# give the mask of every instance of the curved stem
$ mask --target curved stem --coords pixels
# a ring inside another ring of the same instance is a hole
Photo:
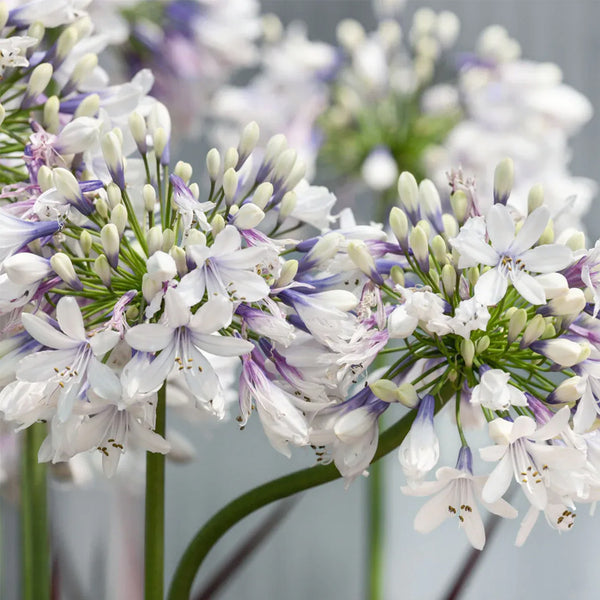
[[[46,435],[46,425],[42,423],[35,423],[24,431],[24,446],[22,455],[21,508],[22,538],[22,570],[23,582],[22,599],[27,600],[50,600],[50,559],[47,506],[47,472],[46,463],[38,463],[38,450]]]
[[[274,501],[337,479],[342,476],[333,463],[325,466],[319,465],[304,469],[259,486],[235,499],[214,515],[200,530],[189,544],[179,563],[170,586],[168,600],[187,600],[196,574],[204,559],[215,544],[231,527],[253,512]],[[416,411],[412,411],[388,429],[380,436],[377,451],[372,462],[386,455],[399,446],[407,434],[416,416]],[[453,388],[440,395],[441,400],[437,408],[439,410],[447,398],[453,393]]]
[[[145,600],[163,600],[164,594],[164,520],[165,470],[165,455],[158,453],[147,452],[146,457],[145,524],[145,579],[144,596]],[[155,432],[164,437],[166,416],[166,381],[159,392],[156,410],[156,417]]]
[[[380,600],[383,596],[383,533],[384,507],[383,503],[384,471],[382,462],[377,462],[370,466],[367,482],[368,490],[368,508],[369,512],[368,519],[368,568],[367,575],[368,581],[367,596],[368,600]]]

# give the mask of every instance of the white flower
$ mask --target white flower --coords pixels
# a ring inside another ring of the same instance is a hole
[[[59,223],[55,221],[35,222],[23,220],[15,217],[0,209],[0,262],[10,256],[32,241],[41,238],[55,234],[60,228]]]
[[[26,67],[30,64],[24,53],[27,48],[38,43],[37,39],[27,36],[13,36],[0,40],[0,75],[3,74],[6,68]]]
[[[516,406],[527,406],[527,399],[524,393],[512,385],[509,384],[510,374],[505,372],[500,369],[488,369],[480,376],[480,383],[473,388],[470,401],[471,403],[480,405],[491,410],[508,410],[511,405]]]
[[[463,228],[456,237],[451,240],[452,245],[460,253],[459,268],[483,265],[494,267],[481,275],[475,287],[475,299],[488,306],[498,303],[505,295],[509,280],[525,300],[537,305],[545,303],[546,299],[543,286],[525,271],[549,273],[565,268],[572,261],[572,252],[567,246],[556,244],[544,245],[532,248],[542,234],[548,222],[550,215],[548,210],[542,206],[531,212],[515,237],[515,224],[508,208],[501,204],[495,204],[489,211],[485,221],[491,245],[488,244],[475,228]]]
[[[423,496],[435,494],[417,513],[414,523],[415,529],[422,533],[429,533],[439,526],[446,519],[454,516],[458,518],[460,528],[463,528],[472,546],[480,551],[485,543],[485,529],[477,507],[476,500],[491,512],[505,518],[516,518],[517,512],[509,503],[502,499],[489,503],[483,500],[481,492],[487,478],[482,476],[474,477],[472,473],[472,459],[469,447],[461,447],[457,464],[457,468],[443,467],[437,470],[436,475],[437,481],[417,482],[402,488],[403,493],[414,496]]]
[[[484,461],[500,461],[491,474],[483,489],[482,496],[485,501],[494,502],[503,496],[509,487],[512,476],[519,483],[528,499],[534,507],[543,510],[547,504],[547,488],[550,470],[572,470],[579,469],[585,464],[585,454],[573,448],[540,443],[553,438],[568,426],[570,412],[568,407],[563,407],[544,425],[538,428],[535,420],[526,416],[518,416],[514,422],[499,418],[492,421],[489,426],[490,435],[498,445],[481,448],[480,453]]]

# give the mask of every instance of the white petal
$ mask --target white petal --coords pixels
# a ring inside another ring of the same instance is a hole
[[[524,543],[528,537],[536,522],[540,512],[538,509],[533,506],[531,506],[526,515],[521,523],[517,536],[515,543],[516,546],[521,547]]]
[[[148,352],[153,352],[164,349],[172,340],[176,336],[176,331],[171,328],[164,325],[152,323],[147,323],[133,326],[126,334],[125,338],[131,347],[137,350]]]
[[[210,334],[228,326],[231,322],[233,314],[233,303],[223,296],[220,296],[209,300],[198,309],[191,320],[188,328],[195,333],[204,334]]]
[[[570,410],[568,406],[564,406],[544,425],[534,432],[527,433],[527,437],[536,440],[547,440],[556,437],[567,428],[570,417]]]
[[[21,316],[23,326],[30,335],[44,346],[57,349],[70,349],[79,345],[79,342],[68,337],[53,327],[46,321],[30,313],[23,313]]]
[[[119,378],[111,368],[96,359],[92,359],[89,364],[87,372],[88,381],[93,390],[102,398],[116,404],[121,399],[121,386]]]
[[[160,435],[138,423],[136,419],[130,418],[129,424],[130,428],[130,433],[132,437],[132,442],[138,447],[147,451],[164,454],[168,453],[171,448],[171,444]]]
[[[415,517],[414,524],[415,530],[421,533],[429,533],[435,529],[451,515],[448,507],[452,499],[452,482],[444,489],[438,494],[425,503],[417,513]]]
[[[88,339],[90,345],[94,354],[98,356],[101,356],[116,346],[120,339],[120,335],[117,331],[111,330],[104,330],[94,335]]]
[[[238,338],[217,335],[197,334],[192,334],[191,338],[195,346],[200,349],[218,356],[237,356],[251,352],[255,346],[249,341]]]
[[[505,254],[514,239],[514,233],[515,227],[513,219],[508,208],[500,204],[495,204],[490,210],[486,218],[487,231],[493,247],[499,254]]]
[[[497,465],[490,475],[482,491],[482,499],[488,503],[492,503],[500,499],[509,488],[513,472],[511,461],[509,453],[506,453]]]
[[[521,254],[526,250],[532,247],[540,238],[546,227],[550,217],[550,211],[544,206],[540,206],[529,214],[525,222],[518,233],[510,249],[517,255]]]
[[[171,328],[175,329],[188,323],[191,315],[184,298],[182,294],[179,293],[178,288],[169,288],[165,295],[165,309],[164,313],[166,318],[166,324]]]
[[[571,249],[566,246],[559,244],[548,244],[533,248],[521,254],[520,258],[524,263],[527,270],[539,273],[553,273],[567,267],[573,260],[573,254]]]
[[[545,304],[546,300],[545,292],[543,287],[534,277],[522,271],[517,273],[511,273],[512,284],[522,297],[533,305]]]
[[[488,306],[497,304],[505,295],[508,285],[507,279],[502,275],[496,266],[482,275],[477,282],[474,290],[476,299],[483,304]]]
[[[56,311],[57,319],[62,331],[71,338],[81,341],[85,341],[86,337],[84,324],[80,309],[76,299],[73,297],[63,297],[58,302]]]

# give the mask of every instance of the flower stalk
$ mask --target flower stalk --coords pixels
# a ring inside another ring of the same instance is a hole
[[[148,451],[146,455],[145,525],[145,579],[144,596],[145,600],[162,600],[164,587],[164,511],[165,489],[165,458],[164,454]],[[166,420],[166,382],[159,391],[157,404],[155,432],[164,437]]]
[[[50,555],[47,508],[47,468],[45,463],[38,463],[38,450],[46,435],[46,425],[42,423],[35,423],[24,432],[24,450],[22,455],[21,510],[22,542],[22,600],[50,600]]]

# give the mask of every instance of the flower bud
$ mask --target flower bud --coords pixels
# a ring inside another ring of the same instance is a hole
[[[586,245],[585,240],[585,234],[581,231],[577,231],[570,236],[565,244],[574,251],[585,249]]]
[[[367,247],[364,241],[360,240],[351,240],[348,244],[347,251],[350,258],[355,265],[366,275],[378,283],[382,283],[382,277],[377,273],[374,260]]]
[[[156,205],[156,190],[152,185],[147,183],[143,186],[142,194],[144,202],[144,206],[146,211],[151,213],[154,212]]]
[[[394,265],[390,272],[390,276],[393,282],[397,285],[404,287],[405,281],[404,272],[402,268],[398,265]]]
[[[589,344],[585,343],[580,344],[574,341],[563,338],[556,338],[534,342],[531,347],[536,352],[545,356],[558,365],[565,367],[571,367],[586,359],[589,356],[590,350]]]
[[[550,244],[554,242],[555,236],[554,227],[554,223],[552,219],[549,220],[536,245],[541,245]]]
[[[61,252],[58,252],[51,256],[50,261],[52,268],[59,277],[70,287],[79,291],[83,290],[83,285],[76,274],[73,265],[69,256]]]
[[[415,224],[419,217],[419,190],[417,182],[414,176],[409,171],[403,171],[398,178],[398,191],[400,202],[402,206],[408,214],[413,224]]]
[[[512,190],[514,182],[514,164],[511,158],[507,158],[500,161],[496,167],[494,174],[494,203],[506,204]]]
[[[454,216],[448,213],[444,213],[442,216],[443,229],[447,240],[451,238],[456,237],[459,229],[457,220]]]
[[[264,210],[267,205],[273,194],[273,187],[272,183],[268,182],[262,182],[256,189],[252,197],[252,201],[255,205]]]
[[[556,329],[553,323],[549,322],[546,322],[544,331],[540,339],[551,339],[555,337],[556,337]]]
[[[585,391],[586,385],[584,378],[578,376],[574,376],[562,381],[550,396],[549,400],[550,402],[573,403],[580,399]]]
[[[389,221],[390,227],[402,248],[404,249],[408,248],[408,236],[409,226],[408,219],[405,212],[398,207],[392,207],[389,217]]]
[[[128,122],[130,130],[139,152],[143,155],[147,153],[147,128],[145,119],[136,111],[135,111],[130,114]]]
[[[208,173],[210,180],[214,182],[219,176],[220,170],[220,166],[221,158],[219,152],[216,148],[212,148],[206,155],[206,164]]]
[[[27,252],[20,252],[7,258],[3,262],[3,270],[12,282],[21,285],[29,285],[41,280],[48,276],[52,271],[49,260],[41,256]]]
[[[175,232],[171,229],[168,228],[163,230],[163,237],[162,252],[168,252],[175,242]]]
[[[297,273],[298,269],[298,261],[294,259],[290,259],[285,262],[282,267],[279,278],[276,283],[275,288],[281,288],[285,287],[291,283],[294,279]]]
[[[170,256],[172,257],[175,262],[177,268],[177,272],[180,277],[183,277],[188,271],[186,256],[184,249],[179,246],[174,245],[169,251]]]
[[[128,222],[128,217],[126,207],[122,204],[117,204],[111,212],[110,222],[116,225],[118,231],[120,236],[122,236]]]
[[[447,297],[452,297],[456,289],[456,281],[457,277],[456,272],[452,264],[445,264],[442,269],[441,277],[442,281],[443,288]]]
[[[53,173],[51,169],[46,165],[42,165],[39,169],[37,174],[37,178],[38,184],[42,192],[44,192],[56,186],[54,184]]]
[[[185,248],[195,245],[206,246],[206,238],[205,234],[200,231],[196,229],[191,229],[186,232],[185,241]],[[216,235],[214,232],[213,230],[213,234]]]
[[[83,253],[86,257],[89,256],[92,246],[92,238],[89,232],[85,229],[81,232],[79,240],[81,249]]]
[[[167,133],[163,127],[157,127],[153,134],[153,139],[154,149],[156,157],[162,165],[168,164],[168,160],[169,150],[168,145],[169,141]]]
[[[113,209],[122,202],[122,196],[120,188],[114,183],[112,182],[107,185],[107,194],[108,204],[111,209]]]
[[[213,236],[218,235],[225,227],[225,222],[223,216],[220,214],[216,214],[213,218],[211,222],[211,228]]]
[[[306,173],[306,164],[301,158],[297,158],[297,159],[293,166],[289,175],[284,183],[284,188],[288,190],[293,190],[304,177]]]
[[[22,107],[26,108],[33,105],[36,101],[39,95],[42,94],[48,85],[53,75],[53,68],[51,64],[47,63],[42,63],[35,67],[31,74],[22,102]]]
[[[510,317],[507,336],[507,340],[509,345],[513,343],[518,337],[525,327],[527,323],[528,317],[527,312],[524,308],[519,308],[514,311]]]
[[[460,346],[460,352],[465,362],[465,366],[469,369],[472,365],[475,354],[475,346],[472,340],[468,339],[462,339]]]
[[[440,266],[444,266],[448,262],[447,255],[447,248],[446,244],[444,240],[440,235],[436,235],[431,242],[431,249],[433,256],[436,260]]]
[[[171,255],[161,251],[156,251],[146,262],[146,270],[149,277],[155,281],[162,283],[169,281],[174,278],[177,272],[177,267],[175,261]]]
[[[578,288],[571,288],[562,294],[556,296],[540,309],[540,314],[546,316],[550,315],[557,316],[564,316],[577,315],[584,310],[586,303],[586,299],[583,291]]]
[[[57,134],[60,128],[59,118],[60,102],[59,98],[55,95],[48,98],[44,104],[42,121],[45,129],[48,133]]]
[[[423,272],[429,272],[429,251],[427,235],[423,229],[419,226],[413,228],[409,236],[409,245],[413,252],[414,256]]]
[[[361,24],[356,19],[347,18],[339,22],[336,28],[336,37],[341,46],[350,51],[358,47],[365,40],[365,31]]]
[[[419,185],[419,202],[421,209],[421,214],[431,221],[438,230],[442,230],[441,216],[442,212],[441,207],[441,202],[439,194],[436,187],[432,181],[428,179],[423,179]]]
[[[108,218],[108,205],[106,201],[105,201],[103,197],[99,196],[94,200],[94,206],[96,211],[102,219],[107,220]]]
[[[417,406],[419,399],[415,387],[410,383],[403,383],[398,386],[397,391],[397,397],[399,402],[405,406],[409,408],[413,408]]]
[[[469,267],[466,272],[467,276],[467,280],[469,281],[470,285],[474,287],[479,279],[480,275],[479,268],[477,267]]]
[[[262,222],[265,216],[264,211],[254,204],[250,202],[241,206],[233,221],[233,222],[238,229],[252,229]]]
[[[82,81],[98,66],[98,56],[93,53],[87,53],[79,59],[74,68],[69,80],[61,92],[63,96],[70,91],[72,91],[79,86]]]
[[[260,136],[260,130],[258,125],[254,120],[246,125],[242,132],[238,148],[239,157],[239,162],[242,164],[255,148]],[[238,167],[237,162],[235,166],[233,167]]]
[[[110,287],[111,281],[111,271],[106,255],[99,255],[94,261],[92,269],[98,276],[101,280],[105,286]]]
[[[234,169],[230,167],[225,172],[223,176],[223,183],[222,185],[226,204],[230,207],[233,202],[237,191],[238,183],[238,176]]]
[[[271,177],[274,185],[281,185],[281,183],[287,179],[291,172],[297,159],[297,152],[290,148],[281,153],[275,162],[273,172]]]
[[[174,170],[174,174],[178,176],[183,180],[186,185],[188,184],[191,178],[193,173],[193,169],[190,163],[182,161],[178,161],[175,166]]]
[[[113,268],[117,267],[119,260],[120,237],[118,229],[116,225],[112,223],[108,223],[102,228],[100,234],[101,242],[109,263]]]
[[[94,117],[98,114],[100,103],[100,98],[98,94],[90,94],[81,101],[74,114],[74,118],[85,117]]]
[[[544,190],[542,184],[535,184],[530,190],[528,196],[528,215],[532,212],[537,208],[543,205],[544,201]]]
[[[162,228],[159,224],[150,228],[146,234],[146,238],[148,249],[149,256],[153,254],[162,248],[163,243],[163,239]]]
[[[393,381],[386,379],[381,379],[369,384],[370,389],[379,399],[389,403],[396,402],[398,401],[397,391],[398,387]]]
[[[45,32],[45,27],[41,22],[37,21],[30,24],[27,31],[27,36],[35,39],[39,42],[43,39]],[[5,5],[5,2],[1,3]]]
[[[522,349],[527,347],[540,338],[545,329],[545,323],[544,319],[541,315],[537,314],[531,320],[526,327],[521,340],[520,345]]]
[[[121,143],[118,137],[117,130],[114,130],[105,134],[101,139],[101,145],[102,153],[112,179],[118,185],[121,190],[125,190],[124,169]]]
[[[139,317],[139,308],[136,306],[129,306],[126,311],[125,313],[126,317],[129,321],[133,321]]]
[[[297,197],[295,191],[287,191],[284,195],[279,206],[279,214],[278,221],[283,222],[294,210],[296,206],[297,201]]]
[[[148,273],[145,273],[142,278],[142,293],[146,302],[150,303],[156,294],[160,292],[162,288],[162,283],[151,278]]]
[[[2,1],[1,3],[0,1],[0,29],[4,28],[5,27],[8,20],[9,14],[9,10],[6,2]]]
[[[198,200],[200,193],[199,185],[195,182],[192,183],[188,185],[189,189],[194,199]]]
[[[430,224],[427,220],[423,219],[420,219],[416,224],[416,226],[421,228],[425,233],[427,237],[428,241],[430,238],[432,233],[432,229]]]
[[[60,34],[56,43],[56,48],[55,57],[53,61],[55,68],[57,68],[63,63],[65,59],[72,50],[78,40],[78,34],[76,29],[71,26],[63,30],[61,34]]]
[[[536,281],[544,287],[544,292],[547,299],[552,299],[563,294],[568,291],[569,287],[567,279],[561,273],[547,273],[535,277]]]
[[[266,145],[263,163],[267,165],[273,165],[275,158],[283,153],[286,149],[288,145],[285,135],[281,134],[276,134],[269,139]]]
[[[450,203],[455,217],[458,223],[464,223],[466,219],[468,214],[469,202],[468,198],[466,194],[463,190],[456,190],[450,197]]]
[[[476,341],[475,346],[475,351],[477,355],[481,354],[487,350],[489,348],[490,344],[490,340],[489,336],[485,335],[484,335]]]

